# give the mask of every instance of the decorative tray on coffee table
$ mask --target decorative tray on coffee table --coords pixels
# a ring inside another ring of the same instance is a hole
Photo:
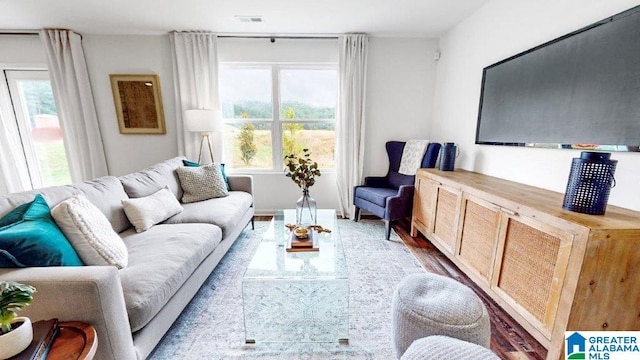
[[[306,237],[298,237],[294,231],[291,232],[291,237],[290,241],[287,246],[286,251],[289,252],[319,251],[319,247],[317,241],[317,235],[315,229],[308,229]]]

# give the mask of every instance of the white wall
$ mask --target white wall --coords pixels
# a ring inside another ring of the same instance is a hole
[[[175,101],[169,36],[115,36],[83,35],[83,45],[105,149],[110,174],[116,176],[130,173],[177,155],[177,139],[175,121]],[[163,135],[120,134],[115,109],[109,77],[109,74],[157,74],[159,78],[167,133]]]
[[[132,172],[177,155],[175,119],[175,105],[169,36],[129,36],[83,35],[83,44],[99,121],[105,147],[110,174],[117,176]],[[366,110],[365,175],[385,175],[388,164],[383,144],[388,140],[401,140],[430,137],[428,126],[431,120],[436,64],[433,60],[433,54],[437,48],[437,40],[408,38],[374,38],[370,39]],[[108,74],[159,74],[167,131],[167,135],[124,135],[119,132]],[[220,61],[279,61],[338,62],[338,40],[291,40],[279,39],[273,44],[264,39],[223,39],[218,40]],[[265,173],[253,173],[256,193],[255,204],[258,213],[271,213],[274,209],[291,207],[300,195],[300,190],[281,171]],[[0,37],[0,62],[33,62],[45,65],[46,61],[38,36],[19,37],[14,36]],[[321,208],[338,208],[335,173],[324,172],[312,189],[312,194]]]
[[[37,67],[46,68],[47,61],[43,46],[38,35],[0,35],[0,63],[3,67],[14,68],[18,65],[18,68],[25,67]]]
[[[366,130],[364,176],[384,176],[388,168],[388,161],[384,145],[387,140],[430,139],[429,125],[431,121],[436,71],[436,62],[432,59],[437,48],[437,39],[401,38],[370,38],[370,47],[368,61],[366,105]]]
[[[433,138],[440,141],[452,141],[458,143],[461,153],[455,166],[564,193],[566,186],[572,158],[579,157],[580,151],[504,147],[474,145],[481,81],[483,68],[496,62],[637,5],[639,1],[625,0],[598,1],[571,0],[559,1],[492,0],[441,38],[440,43],[442,58],[438,63],[433,121],[431,127]],[[612,158],[619,161],[615,175],[617,182],[616,188],[612,189],[609,203],[640,211],[640,191],[636,188],[640,165],[640,153],[612,153]]]

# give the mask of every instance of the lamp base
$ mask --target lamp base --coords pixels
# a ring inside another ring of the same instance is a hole
[[[211,143],[209,133],[203,132],[201,135],[200,151],[199,154],[198,163],[201,164],[202,154],[203,150],[202,149],[206,138],[210,154],[211,162],[215,162]]]

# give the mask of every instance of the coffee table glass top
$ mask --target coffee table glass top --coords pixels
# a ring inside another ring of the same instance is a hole
[[[348,278],[348,273],[337,222],[335,210],[318,210],[318,225],[331,230],[331,233],[314,233],[320,250],[316,252],[287,252],[286,248],[292,234],[284,225],[295,223],[295,210],[278,210],[275,215],[244,275],[244,279],[259,278]]]
[[[320,251],[308,252],[287,252],[286,248],[291,238],[291,232],[284,226],[295,222],[295,210],[280,210],[275,215],[243,277],[243,308],[245,327],[245,339],[246,343],[265,342],[346,342],[349,334],[349,278],[343,248],[338,228],[335,210],[318,210],[318,225],[331,230],[331,233],[314,233]]]

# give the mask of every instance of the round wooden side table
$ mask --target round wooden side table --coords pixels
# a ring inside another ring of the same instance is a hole
[[[88,324],[80,322],[70,321],[62,321],[57,324],[58,332],[45,360],[92,360],[96,352],[98,341],[95,328]]]

